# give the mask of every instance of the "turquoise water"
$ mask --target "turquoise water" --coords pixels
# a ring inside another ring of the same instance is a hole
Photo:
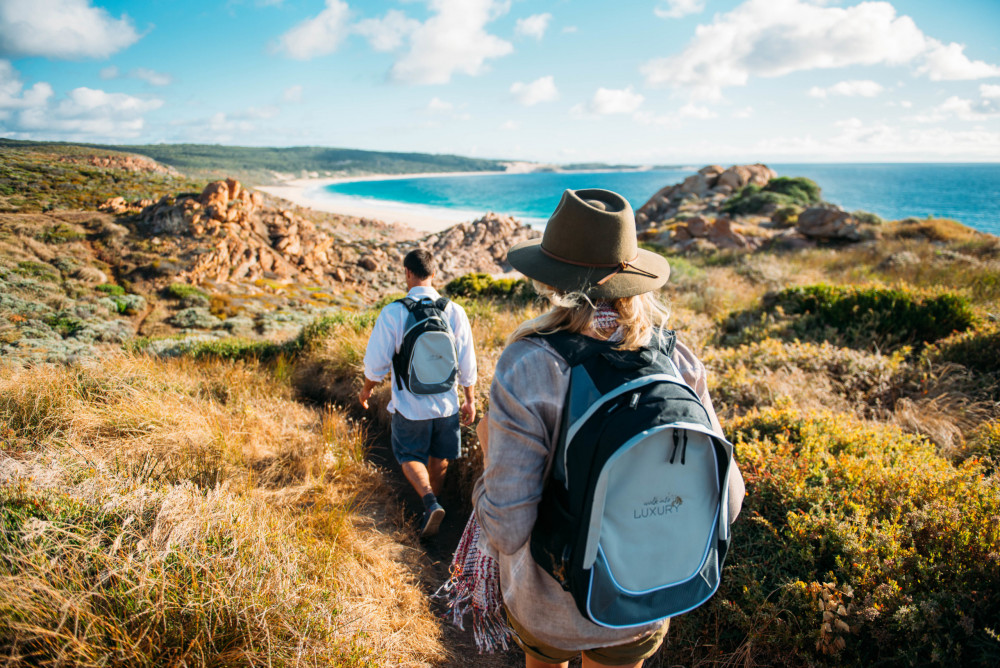
[[[888,219],[931,216],[952,218],[982,231],[1000,235],[1000,164],[776,164],[770,166],[782,176],[803,176],[813,179],[821,186],[824,198],[850,211],[867,210]],[[415,205],[474,211],[493,211],[513,215],[533,223],[544,222],[557,204],[563,190],[599,187],[622,193],[637,209],[662,187],[679,182],[696,170],[684,168],[674,170],[493,174],[411,178],[340,183],[326,187],[334,194]]]

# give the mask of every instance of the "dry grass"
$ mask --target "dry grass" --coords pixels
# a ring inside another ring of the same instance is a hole
[[[291,388],[242,363],[174,361],[114,357],[86,367],[5,368],[0,384],[0,515],[4,528],[0,549],[0,656],[8,662],[48,665],[429,665],[446,657],[439,638],[440,630],[415,579],[417,553],[403,546],[380,474],[364,462],[366,437],[359,427],[334,409],[316,410],[294,401]]]

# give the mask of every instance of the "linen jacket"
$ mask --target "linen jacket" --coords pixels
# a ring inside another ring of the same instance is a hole
[[[569,379],[569,365],[548,343],[534,337],[514,342],[504,350],[497,363],[490,394],[489,441],[484,472],[474,488],[473,503],[486,542],[479,547],[498,558],[502,596],[509,613],[541,642],[566,650],[582,650],[628,643],[657,629],[660,623],[629,629],[613,629],[599,626],[581,615],[571,595],[532,559],[529,540],[546,480],[550,470]],[[672,358],[687,383],[698,393],[717,429],[721,429],[708,393],[705,367],[685,345],[678,341]],[[745,490],[742,476],[734,462],[730,475],[729,516],[735,519],[740,510]]]

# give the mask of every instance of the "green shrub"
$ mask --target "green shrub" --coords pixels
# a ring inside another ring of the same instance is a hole
[[[47,316],[44,321],[47,325],[58,333],[64,338],[70,336],[84,328],[84,323],[80,318],[62,313]]]
[[[736,215],[757,214],[770,204],[780,208],[795,206],[806,207],[820,203],[821,190],[817,184],[811,180],[803,177],[777,177],[762,187],[755,184],[745,186],[727,201],[722,207],[722,211]]]
[[[121,296],[125,294],[125,289],[119,285],[109,284],[102,284],[95,287],[95,290],[102,292],[111,296]]]
[[[975,372],[991,376],[995,378],[1000,378],[1000,327],[995,327],[964,332],[939,343],[931,353],[938,360],[962,364]]]
[[[73,241],[77,241],[85,238],[84,234],[70,225],[64,223],[60,223],[46,229],[40,234],[38,238],[45,243],[54,244],[68,243]]]
[[[484,273],[470,273],[454,279],[445,286],[445,292],[450,295],[471,298],[495,298],[525,301],[535,298],[535,292],[530,282],[524,279],[516,279],[510,278],[494,279],[491,275]]]
[[[269,361],[290,350],[288,344],[234,337],[230,337],[209,341],[199,342],[191,346],[187,351],[187,355],[196,359],[246,360],[251,359],[262,361]]]
[[[858,210],[851,213],[851,216],[855,218],[860,224],[875,225],[883,225],[885,221],[879,216],[873,213],[861,210]]]
[[[796,202],[802,205],[817,204],[821,201],[821,189],[813,180],[803,177],[778,177],[771,180],[764,186],[763,191],[777,193],[791,198]]]
[[[44,281],[53,282],[59,281],[59,274],[51,265],[34,261],[26,260],[28,261],[20,261],[14,271],[19,275],[31,278],[37,278]]]
[[[292,345],[296,351],[312,349],[334,334],[340,327],[348,327],[354,334],[366,332],[373,326],[382,306],[378,306],[358,314],[344,312],[331,316],[327,316],[316,319],[304,326]],[[389,302],[395,300],[390,298]]]
[[[194,286],[181,283],[171,283],[166,289],[166,293],[168,297],[181,300],[190,297],[198,297],[207,300],[210,298],[206,292]]]
[[[737,341],[745,341],[768,335],[811,340],[828,340],[851,347],[892,349],[907,345],[920,346],[968,329],[976,323],[977,319],[967,298],[953,293],[927,294],[903,288],[840,286],[817,284],[790,288],[766,295],[761,308],[731,315],[723,328],[729,333],[738,332]]]
[[[936,454],[932,443],[892,426],[874,426],[844,415],[803,416],[789,409],[771,409],[736,418],[729,429],[748,488],[743,510],[733,527],[733,546],[721,588],[709,604],[685,616],[671,631],[675,655],[668,652],[671,665],[691,658],[679,654],[705,637],[716,638],[722,653],[741,656],[740,665],[998,665],[1000,648],[994,632],[1000,615],[1000,545],[1000,491],[979,464],[971,461],[956,467]]]
[[[793,227],[797,222],[799,214],[803,211],[802,207],[793,205],[783,207],[776,211],[772,216],[772,220],[779,226],[784,228],[789,227]]]

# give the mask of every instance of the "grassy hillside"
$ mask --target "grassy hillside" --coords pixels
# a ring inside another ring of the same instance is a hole
[[[171,277],[186,260],[169,234],[136,234],[133,219],[86,211],[102,188],[132,199],[183,178],[116,154],[109,166],[93,165],[94,150],[63,146],[50,153],[5,146],[4,174],[17,185],[0,220],[0,576],[0,663],[58,665],[396,665],[509,667],[524,664],[518,651],[481,658],[469,636],[446,626],[430,594],[441,584],[452,545],[419,545],[406,489],[385,452],[387,386],[378,388],[368,414],[356,407],[364,347],[381,304],[320,299],[320,287],[260,280],[256,321],[226,285],[177,283]],[[713,400],[745,476],[748,493],[721,590],[708,604],[673,621],[667,645],[648,665],[839,666],[902,665],[998,665],[1000,650],[1000,240],[942,219],[885,222],[870,241],[794,250],[667,252],[673,272],[662,296],[672,305],[672,325],[706,363]],[[480,365],[479,409],[487,408],[489,380],[508,333],[542,309],[525,283],[470,274],[447,288],[469,313]],[[460,530],[483,458],[467,430],[464,457],[448,471],[446,528]],[[343,246],[352,234],[374,247],[385,229],[317,218],[316,224]],[[165,328],[182,314],[204,316]],[[381,289],[392,291],[388,270]]]
[[[46,142],[30,142],[0,139],[0,154],[11,149],[28,150],[45,153],[79,150],[102,151],[143,155],[170,166],[191,177],[203,180],[232,177],[254,184],[276,183],[276,173],[299,177],[309,174],[318,175],[396,174],[426,172],[477,171],[503,171],[502,161],[436,154],[383,152],[321,147],[298,147],[280,148],[185,144],[132,145],[125,146],[92,144],[77,145]]]
[[[0,212],[34,212],[62,209],[96,210],[98,206],[111,197],[122,196],[129,200],[144,199],[155,200],[168,193],[189,190],[200,190],[205,184],[164,169],[155,170],[156,165],[141,165],[144,169],[126,169],[125,164],[135,155],[121,151],[103,151],[96,153],[94,149],[66,144],[23,142],[0,139]],[[107,160],[119,166],[108,167],[92,163]]]

